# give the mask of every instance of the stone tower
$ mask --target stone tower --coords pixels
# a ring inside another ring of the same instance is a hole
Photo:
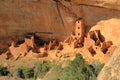
[[[80,18],[76,21],[75,28],[75,36],[78,38],[80,38],[84,37],[85,33],[85,27],[84,20],[81,18]]]

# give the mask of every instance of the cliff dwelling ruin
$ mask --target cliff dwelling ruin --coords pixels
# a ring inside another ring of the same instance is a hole
[[[48,80],[62,80],[66,77],[69,77],[65,80],[73,80],[80,79],[87,80],[88,78],[91,80],[96,80],[95,77],[99,77],[98,72],[102,69],[99,74],[103,75],[97,80],[120,80],[119,70],[120,66],[118,63],[120,62],[120,51],[119,47],[120,41],[120,0],[0,0],[0,80],[19,80],[18,73],[17,68],[25,68],[23,67],[29,68],[33,70],[34,74],[30,79],[35,77],[39,79]],[[11,73],[6,76],[1,76],[1,72],[3,72],[7,69]],[[41,79],[42,72],[35,72],[41,70],[37,67],[41,68],[41,65],[45,69],[43,73],[44,77]],[[70,65],[68,64],[75,61],[75,64]],[[66,76],[66,72],[72,76]],[[75,77],[77,79],[71,79],[71,77]],[[37,73],[40,73],[40,79],[39,74],[35,76]],[[25,77],[24,73],[25,80],[26,80],[28,76]],[[81,65],[85,63],[85,66]],[[78,66],[81,66],[78,70]],[[3,71],[1,71],[2,67],[3,67]],[[103,63],[105,65],[103,68]],[[75,67],[73,69],[72,65]],[[48,67],[50,67],[48,71]],[[69,68],[66,70],[64,69]],[[104,71],[104,73],[101,72]],[[39,64],[40,61],[40,66]]]
[[[103,63],[106,63],[109,59],[113,53],[116,48],[116,46],[111,42],[113,41],[105,41],[104,37],[101,33],[100,30],[97,30],[89,31],[86,36],[85,30],[86,32],[86,27],[84,19],[80,18],[76,21],[75,25],[75,29],[74,32],[72,32],[70,36],[68,36],[65,40],[61,42],[55,39],[51,39],[48,44],[46,43],[45,42],[43,46],[39,46],[35,43],[36,39],[36,33],[34,33],[34,35],[29,36],[29,38],[26,37],[24,40],[25,41],[21,44],[17,45],[15,41],[13,41],[12,40],[11,45],[5,54],[6,55],[6,59],[8,59],[12,57],[16,60],[21,57],[25,57],[25,56],[33,58],[46,58],[47,60],[60,62],[65,60],[66,58],[63,57],[67,56],[67,59],[73,60],[75,58],[75,54],[80,53],[86,61],[91,62],[93,61],[91,60],[98,60]],[[36,41],[39,42],[39,40]]]

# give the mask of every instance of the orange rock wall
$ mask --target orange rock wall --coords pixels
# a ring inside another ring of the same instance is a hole
[[[77,5],[75,2],[74,5],[71,1],[70,3],[63,0],[61,0],[61,2],[62,3],[58,4],[52,0],[0,0],[0,45],[0,50],[2,46],[3,48],[3,44],[7,43],[12,35],[22,35],[26,33],[27,32],[35,32],[37,31],[42,32],[40,31],[49,32],[53,32],[55,37],[60,40],[62,40],[68,36],[69,34],[70,36],[70,32],[74,30],[74,26],[75,22],[79,17],[83,16],[84,19],[86,23],[87,28],[87,32],[90,28],[90,26],[92,26],[96,24],[98,22],[104,19],[104,20],[112,18],[119,18],[120,16],[120,11],[107,9],[89,5]],[[45,36],[49,37],[48,35]],[[4,42],[2,41],[7,40]]]

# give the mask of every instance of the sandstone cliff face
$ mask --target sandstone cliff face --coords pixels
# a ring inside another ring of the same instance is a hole
[[[120,66],[120,44],[112,56],[108,63],[104,66],[97,79],[98,80],[120,80],[120,73],[119,75],[120,71],[120,68],[119,70]]]
[[[88,0],[90,1],[86,0],[71,0],[74,2],[72,3],[78,4],[89,5],[96,6],[103,7],[107,8],[112,9],[120,10],[120,1],[118,0]]]
[[[28,32],[53,32],[56,39],[62,40],[65,38],[69,35],[70,35],[70,32],[74,30],[74,26],[75,22],[79,17],[83,17],[85,20],[87,28],[87,32],[91,27],[89,26],[92,26],[96,24],[98,22],[102,20],[104,20],[112,18],[119,18],[120,16],[120,12],[118,9],[119,7],[119,1],[117,0],[114,3],[114,0],[91,0],[90,1],[84,0],[72,0],[69,2],[70,1],[61,0],[60,2],[56,2],[52,0],[0,0],[0,45],[0,50],[2,46],[3,48],[3,43],[8,42],[11,36],[20,35],[22,35]],[[114,6],[107,7],[103,5],[102,6],[103,2],[104,1],[104,3],[111,3],[117,6],[118,8],[113,8]],[[45,36],[49,37],[51,36],[47,35]],[[110,10],[112,9],[117,9],[115,10]],[[99,6],[98,4],[99,2]],[[111,9],[108,9],[109,8]],[[5,40],[7,41],[4,41]]]

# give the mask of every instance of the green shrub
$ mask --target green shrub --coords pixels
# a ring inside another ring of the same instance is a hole
[[[30,70],[30,68],[23,68],[23,72],[24,76],[29,78],[31,73]]]
[[[34,77],[34,73],[33,69],[32,69],[25,67],[20,67],[22,68],[18,68],[16,69],[18,74],[18,77],[23,78],[33,78]]]
[[[37,78],[35,77],[43,78],[50,69],[51,67],[51,63],[49,62],[43,61],[45,62],[38,62],[35,66],[34,73],[35,73],[34,77]]]
[[[16,72],[17,77],[21,78],[25,78],[24,74],[23,73],[23,69],[20,67],[16,69],[17,74]]]
[[[104,65],[98,62],[96,62],[92,64],[88,64],[83,58],[80,54],[77,54],[75,59],[72,61],[68,61],[68,66],[67,66],[64,68],[61,67],[61,65],[57,65],[55,64],[51,66],[50,63],[45,62],[45,63],[43,62],[42,64],[42,62],[37,64],[36,68],[37,76],[38,77],[44,80],[96,80],[96,78],[103,66]]]
[[[53,64],[52,67],[48,73],[44,76],[43,80],[60,80],[60,77],[64,76],[62,75],[63,73],[63,67],[62,69],[61,64],[55,65],[57,64]]]
[[[1,64],[0,66],[0,76],[7,76],[11,73],[7,70],[7,68],[2,66]]]
[[[101,69],[101,66],[100,65],[96,67],[92,65],[90,65],[84,60],[80,54],[77,54],[75,59],[72,61],[70,61],[69,65],[65,68],[64,69],[63,74],[60,79],[61,80],[96,80],[96,78],[98,74]]]

